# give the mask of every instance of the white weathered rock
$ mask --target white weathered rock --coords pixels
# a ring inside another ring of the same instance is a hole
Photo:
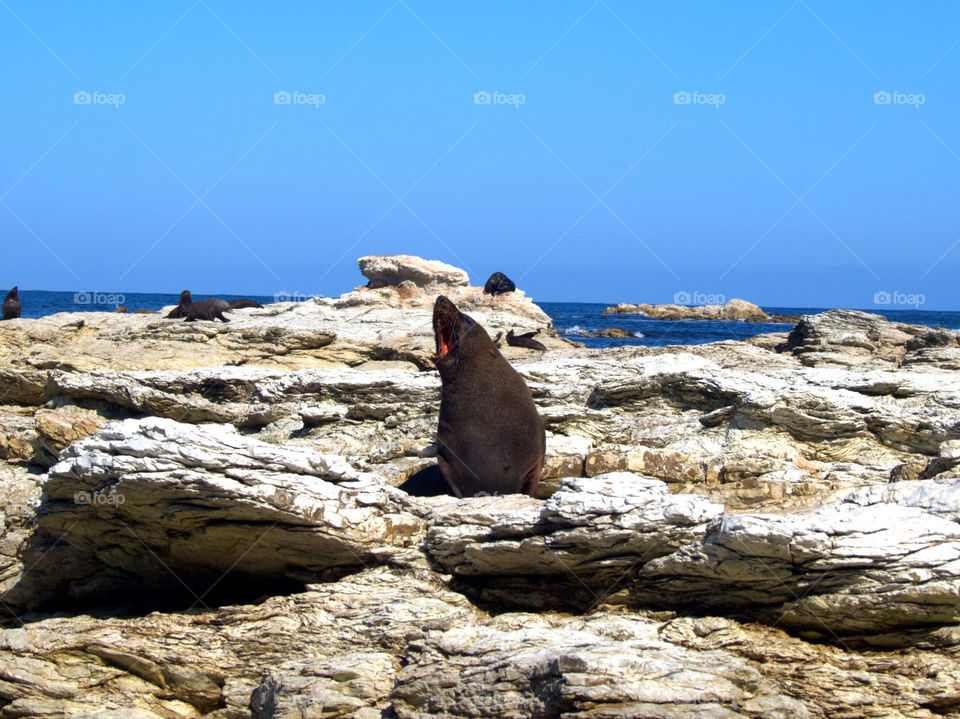
[[[434,285],[469,286],[469,276],[464,270],[436,260],[428,260],[408,255],[384,255],[359,257],[358,264],[362,275],[369,280],[384,280],[391,284],[398,285],[402,282],[408,281],[419,287]]]
[[[714,524],[704,539],[644,565],[633,597],[635,601],[705,607],[775,620],[778,625],[820,634],[826,638],[855,635],[861,637],[960,622],[960,524],[944,517],[944,505],[957,507],[958,489],[910,486],[856,493],[846,500],[798,516],[727,515]],[[918,508],[930,504],[932,512]]]
[[[232,427],[220,425],[195,426],[154,418],[119,422],[62,452],[61,461],[50,470],[38,524],[73,547],[97,557],[100,561],[156,584],[171,585],[171,580],[222,575],[226,570],[259,577],[285,577],[308,582],[328,572],[374,564],[406,551],[423,523],[394,501],[405,494],[374,482],[370,476],[359,473],[340,457],[278,446],[238,435]]]

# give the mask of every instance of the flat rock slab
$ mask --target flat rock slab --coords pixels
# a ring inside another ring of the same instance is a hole
[[[232,427],[221,425],[194,426],[159,418],[119,422],[63,451],[45,486],[47,499],[40,511],[39,525],[77,549],[91,553],[106,564],[163,585],[190,576],[215,577],[227,572],[310,581],[333,569],[355,569],[382,561],[410,546],[423,521],[404,510],[393,500],[403,492],[373,482],[370,476],[359,473],[340,457],[278,446],[238,435]]]
[[[723,508],[702,496],[669,494],[666,483],[621,471],[588,479],[564,479],[559,491],[544,503],[524,496],[482,497],[447,503],[431,512],[425,547],[432,560],[483,595],[518,606],[584,608],[598,602],[618,584],[629,581],[643,563],[703,537],[709,522],[722,514]],[[552,590],[558,585],[564,589],[556,594]]]
[[[759,618],[830,640],[848,636],[867,637],[960,623],[960,525],[956,521],[960,488],[956,481],[949,484],[928,483],[925,487],[889,485],[886,489],[855,493],[848,499],[797,516],[728,515],[715,522],[702,540],[644,565],[633,595],[636,601],[697,607]],[[876,641],[896,644],[896,637],[889,636]]]

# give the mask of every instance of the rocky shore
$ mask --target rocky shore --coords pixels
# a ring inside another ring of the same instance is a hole
[[[156,315],[73,313],[0,322],[0,609],[0,717],[265,718],[322,717],[960,717],[960,335],[842,310],[800,318],[791,332],[697,346],[582,349],[556,335],[549,318],[521,292],[485,296],[459,269],[404,256],[360,259],[368,284],[342,296],[232,311],[230,324],[168,320]],[[432,461],[440,383],[432,368],[431,306],[442,292],[492,334],[537,330],[547,352],[500,347],[529,385],[548,432],[541,497],[411,497],[396,487]]]

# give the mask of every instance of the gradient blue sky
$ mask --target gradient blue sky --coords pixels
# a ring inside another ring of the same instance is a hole
[[[60,290],[338,294],[362,282],[355,260],[365,254],[410,253],[466,267],[476,285],[500,269],[538,301],[671,301],[678,292],[744,297],[765,305],[873,307],[875,292],[923,294],[926,309],[959,309],[955,277],[960,265],[960,127],[959,122],[960,23],[955,3],[778,1],[634,3],[621,0],[469,3],[418,0],[338,2],[36,2],[1,0],[0,54],[3,58],[0,173],[0,287]],[[523,94],[523,105],[474,104],[477,91]],[[74,104],[80,91],[124,95],[123,105]],[[277,91],[324,95],[324,104],[274,104]],[[723,94],[723,105],[674,103],[675,92]],[[875,92],[923,94],[923,104],[874,104]]]

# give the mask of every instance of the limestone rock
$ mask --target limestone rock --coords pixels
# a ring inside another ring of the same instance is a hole
[[[688,603],[775,620],[776,624],[828,638],[856,635],[862,638],[955,623],[960,617],[960,525],[943,514],[957,515],[960,499],[958,487],[919,488],[913,484],[905,488],[891,487],[885,492],[855,493],[850,499],[803,514],[786,516],[758,515],[725,516],[712,526],[704,539],[644,565],[634,598],[674,605]],[[928,503],[936,507],[936,513],[919,508]],[[897,498],[897,503],[879,500]]]
[[[358,264],[362,275],[369,280],[384,280],[391,285],[398,285],[402,282],[408,281],[421,288],[431,285],[469,286],[469,276],[464,270],[436,260],[428,260],[408,255],[384,255],[359,257]]]
[[[153,418],[116,423],[63,451],[44,488],[48,499],[40,510],[39,525],[73,547],[93,555],[106,564],[159,585],[206,580],[228,571],[264,578],[286,578],[306,582],[331,572],[378,564],[405,550],[421,527],[421,520],[402,509],[392,497],[404,493],[376,484],[338,457],[281,447],[238,435],[231,426],[191,426],[164,419]]]
[[[723,508],[702,497],[669,494],[664,483],[628,473],[615,473],[590,479],[565,479],[559,491],[545,502],[521,496],[471,498],[438,506],[429,516],[426,548],[433,561],[471,586],[481,596],[520,606],[550,606],[586,608],[619,582],[633,575],[640,564],[693,541],[704,533],[707,524],[721,514]],[[559,583],[565,588],[559,594],[549,591]]]

